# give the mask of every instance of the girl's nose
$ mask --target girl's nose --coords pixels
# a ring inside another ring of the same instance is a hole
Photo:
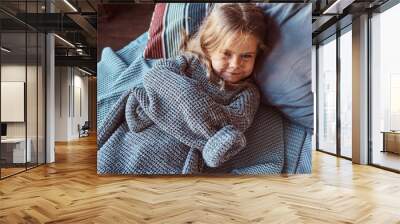
[[[230,67],[235,68],[236,68],[240,67],[241,63],[241,59],[240,56],[233,56],[230,61]]]

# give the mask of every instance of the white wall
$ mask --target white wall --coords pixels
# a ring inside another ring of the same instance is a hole
[[[68,116],[69,118],[68,109],[69,106],[68,103],[69,98],[68,93],[69,80],[68,71],[68,67],[56,67],[55,70],[55,141],[68,141]]]
[[[85,75],[75,68],[69,67],[56,67],[56,78],[55,105],[56,109],[55,112],[56,126],[55,141],[67,141],[79,138],[78,127],[78,123],[81,127],[88,118],[88,78],[82,75]]]
[[[24,112],[25,104],[24,106],[25,98],[25,82],[7,82],[1,81],[1,109],[2,107],[1,114],[1,122],[24,122],[25,120],[24,116]],[[36,108],[36,104],[35,106],[34,108]]]
[[[1,81],[11,81],[26,82],[25,78],[26,74],[26,68],[28,73],[29,74],[36,74],[36,67],[27,65],[29,66],[14,64],[3,64],[1,67]],[[25,122],[7,122],[7,137],[25,137]],[[31,111],[33,106],[36,112],[36,104],[36,89],[28,88],[27,97],[28,97],[27,102],[28,106],[31,106]],[[27,113],[28,122],[35,121],[35,124],[28,123],[28,129],[33,127],[36,131],[36,118],[37,120],[36,114],[31,113]],[[36,85],[36,81],[29,80],[29,85]],[[35,105],[28,105],[32,102],[35,102]],[[9,108],[1,108],[1,110],[6,110]],[[28,137],[31,132],[28,130]]]
[[[1,81],[18,81],[25,82],[26,69],[25,71],[25,65],[17,65],[19,64],[10,65],[12,64],[6,65],[3,64],[1,67]],[[7,136],[10,137],[25,137],[25,122],[7,122]],[[28,66],[28,71],[32,69],[33,68]],[[1,108],[1,110],[7,110],[7,108]]]
[[[84,74],[77,70],[75,70],[75,74],[74,86],[80,88],[81,94],[81,115],[77,109],[76,107],[75,110],[75,124],[74,122],[75,127],[76,127],[78,123],[82,125],[83,125],[85,121],[88,121],[88,77],[86,76],[81,76]],[[78,71],[78,75],[76,75],[76,71]],[[75,98],[76,100],[76,95]]]
[[[2,64],[1,69],[2,81],[23,82],[26,84],[26,107],[24,101],[21,110],[22,114],[26,112],[26,120],[19,122],[7,122],[7,137],[14,138],[24,138],[25,134],[30,141],[31,154],[33,163],[38,158],[40,163],[44,163],[45,155],[44,157],[45,141],[44,137],[45,133],[44,126],[45,125],[44,108],[45,93],[44,86],[44,75],[42,72],[42,67],[22,64]],[[2,107],[1,110],[9,113],[13,113],[13,111],[6,111],[13,109],[9,107]],[[2,95],[2,98],[7,97],[7,95]]]
[[[25,82],[25,76],[26,74],[25,69],[25,65],[4,65],[4,63],[1,67],[2,82],[3,81],[21,81]],[[33,68],[29,66],[28,65],[28,70]]]

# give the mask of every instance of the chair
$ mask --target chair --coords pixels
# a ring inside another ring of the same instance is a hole
[[[81,128],[79,124],[78,126],[79,134],[79,138],[82,137],[87,137],[89,135],[89,131],[90,127],[89,121],[85,121],[84,126],[83,124]]]

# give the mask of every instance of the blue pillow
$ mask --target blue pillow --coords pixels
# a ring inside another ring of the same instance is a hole
[[[290,120],[307,128],[313,129],[313,101],[313,95],[311,87],[311,62],[312,40],[312,26],[311,20],[312,10],[311,3],[262,3],[258,5],[264,10],[268,20],[268,25],[266,41],[270,48],[265,54],[260,57],[254,72],[256,81],[262,93],[262,102],[276,107]]]

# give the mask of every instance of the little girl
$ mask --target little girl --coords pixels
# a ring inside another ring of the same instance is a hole
[[[251,124],[259,105],[260,97],[257,87],[253,84],[251,77],[257,56],[264,47],[263,43],[265,28],[263,11],[252,4],[216,4],[195,35],[183,42],[183,55],[161,61],[143,76],[143,87],[135,87],[123,94],[106,119],[98,135],[98,173],[149,174],[187,174],[201,172],[205,164],[210,167],[218,167],[234,156],[247,145],[244,133]]]

